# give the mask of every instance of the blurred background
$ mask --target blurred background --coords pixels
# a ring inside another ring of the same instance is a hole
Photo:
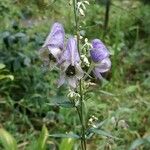
[[[106,76],[106,81],[102,82],[94,80],[89,89],[87,96],[87,100],[86,121],[94,115],[100,122],[106,121],[102,128],[121,140],[115,140],[101,136],[94,136],[93,139],[88,141],[88,150],[128,150],[132,145],[135,150],[150,150],[150,0],[87,0],[90,4],[86,5],[85,16],[80,16],[80,33],[84,39],[80,41],[84,43],[85,38],[91,40],[95,38],[100,38],[111,52],[112,68]],[[28,146],[33,144],[39,136],[44,123],[46,126],[49,134],[69,132],[75,130],[78,132],[78,126],[79,122],[78,117],[73,117],[75,113],[74,109],[63,108],[56,105],[51,105],[51,103],[65,97],[67,90],[65,87],[57,88],[58,71],[45,71],[41,68],[42,63],[39,58],[38,52],[50,30],[51,25],[57,20],[64,25],[66,35],[75,34],[74,25],[73,7],[69,0],[4,0],[0,2],[0,127],[5,129],[14,137],[19,149],[30,149]],[[46,148],[52,150],[58,149],[65,150],[77,149],[78,145],[78,141],[56,138],[47,138]],[[2,141],[0,140],[0,150],[4,149]],[[3,138],[1,133],[0,138]]]

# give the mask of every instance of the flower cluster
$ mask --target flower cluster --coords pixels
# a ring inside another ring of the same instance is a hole
[[[71,37],[67,40],[66,47],[64,45],[65,36],[65,32],[63,26],[59,23],[54,23],[51,30],[49,35],[47,37],[41,49],[40,50],[40,55],[45,64],[49,66],[51,69],[56,66],[60,68],[61,72],[60,77],[58,84],[60,86],[64,84],[66,82],[72,89],[76,88],[78,81],[84,76],[84,72],[81,67],[81,63],[80,58],[79,51],[77,47],[77,41],[75,38]],[[98,39],[94,39],[92,42],[92,47],[90,50],[90,56],[92,60],[92,64],[94,64],[93,72],[96,77],[101,79],[102,78],[101,73],[103,73],[109,70],[111,66],[111,62],[109,58],[110,53],[109,52],[103,43]]]

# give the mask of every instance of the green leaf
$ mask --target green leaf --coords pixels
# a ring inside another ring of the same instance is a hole
[[[12,75],[0,75],[0,80],[6,79],[7,78],[13,80],[14,80],[14,76]]]
[[[109,96],[115,96],[115,95],[111,93],[106,91],[100,90],[101,93]]]
[[[62,102],[58,102],[57,104],[62,107],[67,108],[73,108],[74,106],[72,102],[68,101],[64,101]]]
[[[63,102],[59,102],[49,103],[50,106],[58,106],[66,108],[73,108],[74,106],[72,102],[68,101],[61,101]]]
[[[129,149],[130,150],[134,150],[135,149],[144,143],[144,140],[142,139],[138,139],[134,141]]]
[[[46,127],[44,125],[38,139],[36,139],[38,140],[34,139],[32,141],[26,149],[27,150],[46,150],[46,143],[48,136],[48,131]]]
[[[115,138],[116,139],[118,138],[114,136],[107,132],[106,131],[94,128],[91,128],[90,131],[92,133],[94,133],[98,135],[105,136],[111,138]]]
[[[17,143],[13,136],[10,134],[5,130],[1,128],[0,129],[0,143],[3,145],[4,149],[5,150],[17,150],[18,148],[17,147]]]
[[[150,144],[150,136],[142,139],[141,137],[141,139],[137,139],[134,141],[133,142],[130,147],[129,150],[134,150],[143,144],[148,144],[146,143]]]
[[[49,135],[50,137],[61,138],[68,138],[79,139],[81,137],[76,134],[70,133],[68,134],[55,134]]]
[[[125,91],[124,89],[125,93],[129,94],[130,93],[134,93],[138,88],[138,86],[136,85],[132,85],[128,86],[126,89],[125,87]]]
[[[40,135],[37,143],[39,143],[37,145],[37,149],[42,150],[46,150],[46,141],[48,137],[48,131],[45,125],[44,125],[42,129],[42,131]]]
[[[6,68],[5,67],[5,65],[1,63],[0,64],[0,69]]]
[[[63,96],[57,96],[53,97],[53,99],[51,103],[48,103],[48,105],[53,106],[58,106],[66,108],[73,108],[74,106],[74,104],[67,98]]]
[[[74,145],[74,139],[70,138],[64,138],[66,139],[62,139],[60,146],[59,144],[59,149],[62,150],[72,150]]]

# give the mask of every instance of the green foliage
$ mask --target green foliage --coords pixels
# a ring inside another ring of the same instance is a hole
[[[59,146],[59,149],[62,150],[72,150],[74,145],[74,140],[71,138],[67,138],[66,140],[66,138],[62,140]]]
[[[148,145],[146,147],[148,148],[150,145],[150,137],[148,137],[141,139],[137,139],[134,141],[129,149],[129,150],[133,150],[139,147],[140,146],[146,144],[144,145]]]
[[[46,127],[44,125],[42,129],[42,130],[39,136],[39,138],[31,143],[30,142],[30,146],[26,149],[29,150],[35,150],[39,149],[40,150],[46,150],[46,144],[48,136],[48,131]]]
[[[2,128],[0,128],[0,144],[2,144],[3,148],[6,150],[17,150],[18,149],[17,146],[16,139],[15,141],[14,137],[11,136],[7,131]]]
[[[8,79],[13,80],[14,80],[14,76],[6,74],[2,74],[5,72],[7,72],[7,70],[5,70],[5,65],[1,63],[0,64],[0,80]]]
[[[92,133],[102,136],[105,136],[111,138],[117,138],[113,136],[109,133],[105,131],[99,129],[91,128],[89,131]]]

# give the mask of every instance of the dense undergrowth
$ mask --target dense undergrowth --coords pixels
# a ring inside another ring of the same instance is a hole
[[[23,2],[20,0],[13,1],[5,0],[0,3],[0,56],[0,126],[13,135],[17,142],[19,149],[30,149],[28,146],[36,142],[43,125],[47,126],[48,134],[70,132],[74,124],[78,133],[78,126],[76,126],[79,118],[71,117],[76,112],[67,108],[63,108],[53,104],[61,98],[62,100],[66,94],[66,86],[58,89],[56,79],[58,70],[51,72],[42,67],[38,54],[38,50],[42,45],[51,25],[55,20],[63,23],[67,34],[75,33],[74,29],[73,16],[71,8],[68,1],[55,0],[51,1],[32,0]],[[94,80],[93,79],[87,93],[87,120],[93,116],[98,117],[98,123],[103,123],[103,128],[119,139],[111,139],[101,136],[94,136],[94,139],[88,141],[88,146],[89,150],[93,149],[118,150],[127,150],[136,139],[135,145],[141,143],[138,149],[146,150],[150,150],[150,96],[149,92],[150,88],[150,51],[149,47],[150,41],[150,6],[148,1],[140,1],[136,0],[130,1],[121,1],[117,0],[113,1],[111,6],[108,30],[105,38],[103,35],[104,31],[103,26],[105,11],[104,3],[91,0],[86,12],[85,17],[83,16],[80,21],[81,26],[80,33],[83,37],[83,43],[85,38],[90,40],[94,37],[100,38],[104,41],[111,52],[112,68],[108,74],[104,74],[107,80],[102,82]],[[65,139],[60,139],[48,137],[47,142],[47,148],[52,149],[58,147],[63,150],[70,150],[73,144],[77,148],[76,140],[69,141]],[[4,149],[3,148],[0,141],[0,149]],[[66,143],[71,146],[66,148]],[[42,129],[46,132],[46,128]],[[96,92],[89,92],[93,90]]]

